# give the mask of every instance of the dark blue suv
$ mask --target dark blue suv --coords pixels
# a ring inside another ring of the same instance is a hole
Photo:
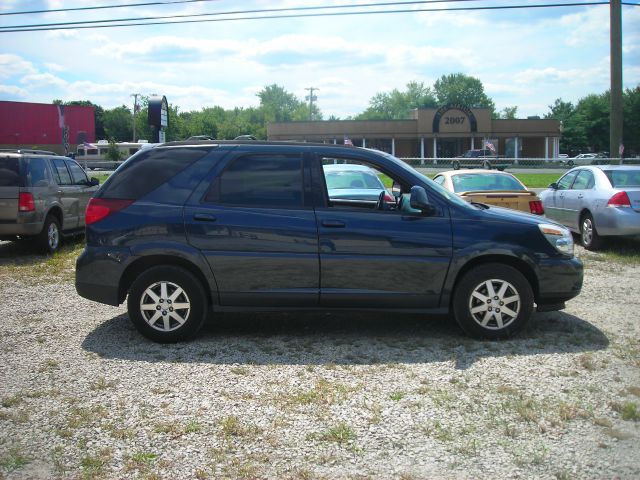
[[[77,261],[76,289],[83,297],[114,306],[126,301],[130,318],[142,334],[158,342],[179,341],[195,335],[211,312],[247,310],[315,310],[366,309],[452,314],[465,332],[480,338],[504,338],[523,328],[533,311],[557,310],[580,292],[583,276],[582,263],[574,257],[572,236],[566,228],[535,216],[461,200],[396,158],[375,150],[320,144],[248,141],[198,141],[169,143],[136,153],[107,180],[86,208],[87,247]],[[323,165],[349,163],[367,166],[389,186],[376,200],[344,194],[352,185],[357,192],[358,183],[344,176],[340,198],[329,198]]]

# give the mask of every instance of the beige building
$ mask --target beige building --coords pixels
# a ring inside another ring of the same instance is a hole
[[[268,140],[291,140],[341,144],[348,138],[354,145],[379,149],[401,158],[448,158],[462,155],[466,150],[487,148],[486,144],[491,144],[499,155],[512,158],[557,158],[559,153],[559,142],[561,135],[561,125],[558,120],[536,119],[497,120],[491,118],[491,110],[481,108],[471,109],[461,105],[449,105],[436,109],[417,109],[412,112],[412,118],[407,120],[345,121],[318,121],[270,123],[267,127]]]

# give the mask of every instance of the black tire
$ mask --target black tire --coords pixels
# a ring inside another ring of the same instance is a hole
[[[460,162],[458,161],[453,161],[452,164],[453,169],[455,170],[459,170],[460,168]]]
[[[129,291],[127,302],[129,317],[138,331],[146,337],[156,342],[163,343],[171,343],[186,340],[193,337],[201,328],[208,312],[208,303],[205,291],[199,280],[191,273],[180,267],[164,265],[150,268],[139,275],[133,283]],[[172,304],[186,307],[173,309]]]
[[[453,298],[453,313],[457,322],[467,335],[481,339],[498,339],[510,337],[522,330],[528,321],[533,311],[534,298],[532,288],[527,279],[516,269],[506,265],[494,263],[477,266],[470,270],[461,278],[456,287]],[[489,286],[493,291],[489,292]]]
[[[569,160],[567,163],[567,164],[569,167],[573,167],[575,164],[573,160]]]
[[[594,251],[602,248],[604,241],[602,237],[598,234],[595,223],[591,214],[589,212],[582,215],[580,222],[580,240],[582,245],[588,250]]]
[[[55,253],[60,248],[61,238],[60,224],[58,219],[53,215],[47,215],[41,232],[35,238],[35,245],[38,251],[51,254]]]

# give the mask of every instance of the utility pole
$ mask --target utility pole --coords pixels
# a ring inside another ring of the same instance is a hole
[[[622,38],[621,15],[621,0],[610,0],[610,80],[611,84],[610,89],[610,157],[619,159],[617,163],[621,163],[622,152],[623,128],[622,82]]]
[[[309,121],[313,120],[313,102],[317,100],[317,96],[314,96],[314,91],[318,91],[319,89],[320,88],[313,87],[305,88],[306,91],[307,89],[310,93],[304,98],[309,101]]]
[[[138,110],[138,96],[142,95],[138,93],[131,94],[131,96],[134,97],[133,120],[133,137],[132,142],[136,142],[136,114]]]

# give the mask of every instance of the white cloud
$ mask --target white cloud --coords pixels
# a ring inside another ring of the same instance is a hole
[[[47,88],[51,87],[58,88],[64,88],[68,85],[66,81],[50,73],[39,73],[37,74],[32,74],[24,76],[21,80],[21,83],[31,88]]]
[[[31,62],[23,59],[22,57],[12,54],[0,54],[0,78],[8,78],[36,73],[36,70]]]
[[[26,90],[13,85],[0,85],[0,96],[7,95],[5,96],[27,98],[29,94]]]

